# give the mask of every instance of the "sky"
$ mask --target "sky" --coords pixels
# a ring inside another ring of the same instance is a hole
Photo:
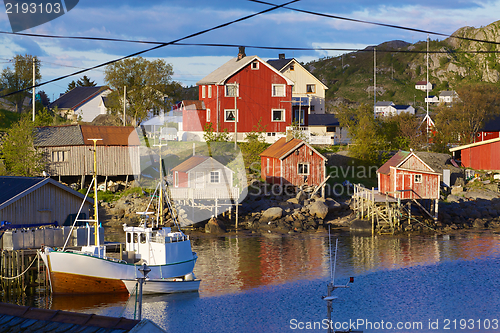
[[[181,1],[149,0],[145,1],[129,0],[81,0],[72,10],[51,21],[21,32],[50,35],[100,37],[150,41],[169,42],[268,9],[272,6],[245,0],[185,0]],[[208,43],[284,47],[360,49],[392,40],[401,40],[412,43],[426,39],[426,34],[318,16],[281,8],[184,40],[184,43]],[[451,34],[462,27],[467,26],[478,28],[494,22],[500,18],[500,0],[493,1],[445,0],[423,0],[419,1],[397,0],[376,1],[370,0],[343,1],[329,0],[301,0],[288,6],[293,8],[361,20],[408,27],[447,34]],[[43,82],[137,52],[151,47],[153,45],[120,42],[74,40],[45,38],[0,34],[0,69],[9,65],[8,60],[17,54],[30,54],[39,57],[42,63],[41,73]],[[170,45],[141,55],[148,59],[161,58],[173,65],[174,74],[172,78],[185,86],[190,86],[238,54],[237,48]],[[315,50],[311,51],[293,51],[265,50],[246,47],[246,55],[257,55],[265,60],[277,58],[279,53],[285,53],[287,58],[293,57],[304,62],[341,54],[334,51]],[[69,82],[87,75],[99,85],[104,85],[104,67],[40,87],[52,101],[66,90]],[[0,32],[12,32],[8,17],[3,6],[0,6]],[[284,4],[286,0],[266,0],[275,4]],[[442,39],[442,37],[430,35],[430,39]]]

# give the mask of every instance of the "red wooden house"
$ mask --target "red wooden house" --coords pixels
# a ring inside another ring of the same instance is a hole
[[[286,138],[281,138],[260,154],[261,158],[261,178],[270,184],[291,185],[299,186],[305,184],[310,186],[317,185],[324,181],[326,174],[326,168],[325,163],[327,159],[307,143],[298,139],[287,140]]]
[[[440,195],[440,180],[441,174],[434,170],[413,152],[404,151],[400,151],[377,170],[379,192],[383,194],[387,193],[392,197],[403,199],[439,199]]]
[[[243,134],[256,130],[256,125],[260,123],[267,133],[281,133],[286,131],[286,127],[291,125],[292,120],[291,107],[293,82],[273,67],[257,56],[246,56],[241,48],[238,57],[230,60],[198,82],[199,90],[199,99],[204,102],[205,107],[204,118],[200,120],[203,128],[204,122],[212,124],[212,128],[216,131],[226,130],[230,133],[237,133],[238,140],[245,139]]]
[[[500,137],[500,116],[495,116],[494,118],[490,119],[476,135],[474,142],[477,142],[484,141]]]
[[[496,138],[456,147],[450,149],[455,159],[459,159],[464,167],[471,168],[477,170],[500,170],[500,138]]]

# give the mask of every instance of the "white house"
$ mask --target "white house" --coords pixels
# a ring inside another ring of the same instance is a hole
[[[426,97],[425,100],[426,104],[427,102],[430,103],[438,103],[439,101],[439,97],[437,96],[428,96],[430,97]]]
[[[415,89],[421,90],[424,91],[431,91],[433,87],[432,83],[431,82],[423,81],[418,81],[415,85]]]
[[[458,99],[458,95],[457,94],[455,91],[442,91],[439,96],[439,103],[452,103]]]
[[[92,122],[99,114],[107,114],[106,97],[112,90],[106,86],[97,86],[95,87],[77,87],[66,93],[50,104],[49,103],[49,108],[53,109],[53,108],[57,107],[59,112],[62,116],[67,115],[68,118],[75,122],[79,120],[86,122]]]
[[[390,107],[389,114],[387,114],[392,116],[394,115],[398,115],[404,113],[409,113],[413,115],[415,114],[415,109],[410,105],[393,105]]]
[[[375,104],[375,117],[388,115],[391,110],[391,107],[395,105],[392,101],[380,101]]]
[[[300,125],[307,125],[308,121],[308,115],[315,114],[325,114],[325,91],[329,88],[308,71],[294,58],[285,58],[285,54],[279,54],[279,59],[271,59],[266,62],[272,66],[287,78],[293,82],[292,93],[292,112],[293,120]]]

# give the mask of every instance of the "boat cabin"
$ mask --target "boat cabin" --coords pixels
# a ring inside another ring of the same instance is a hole
[[[161,228],[133,227],[126,227],[125,225],[124,230],[126,234],[126,252],[134,254],[134,261],[141,261],[145,262],[149,265],[163,265],[171,263],[175,263],[192,260],[192,254],[190,241],[188,236],[181,232],[172,232],[171,228],[167,227]]]

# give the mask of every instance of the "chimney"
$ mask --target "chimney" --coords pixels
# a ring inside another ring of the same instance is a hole
[[[244,46],[240,46],[239,49],[238,55],[237,57],[237,61],[241,60],[242,58],[246,57],[245,51],[245,47]]]
[[[285,59],[285,53],[280,53],[279,55],[279,59]]]

